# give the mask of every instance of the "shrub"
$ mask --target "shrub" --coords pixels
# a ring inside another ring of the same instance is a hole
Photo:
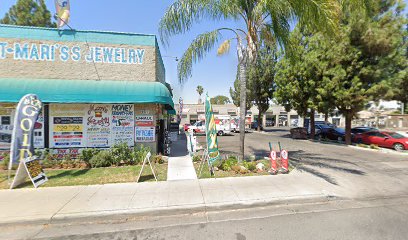
[[[112,157],[114,164],[119,165],[124,164],[129,165],[133,164],[132,149],[126,144],[128,143],[122,142],[124,143],[115,144],[111,149]]]
[[[201,161],[201,156],[197,155],[194,155],[192,159],[194,161],[192,162],[197,162]]]
[[[238,161],[236,157],[234,156],[232,156],[227,159],[223,160],[223,162],[221,164],[220,169],[224,171],[229,171],[233,170],[232,167],[233,166],[238,164]]]
[[[91,148],[86,148],[88,149],[83,149],[80,156],[80,160],[84,162],[89,166],[91,166],[90,161],[91,160],[93,156],[97,155],[100,151],[99,149]]]
[[[164,162],[163,156],[159,154],[160,155],[157,155],[153,156],[153,163],[163,164]]]
[[[5,170],[9,169],[8,168],[8,167],[10,160],[10,154],[8,152],[4,152],[6,153],[1,154],[0,158],[2,161],[1,160],[2,168]]]
[[[133,149],[132,156],[133,164],[141,164],[143,161],[146,155],[150,150],[150,147],[145,147],[142,145],[138,146],[140,147],[136,147]]]
[[[92,168],[93,167],[108,167],[113,165],[113,161],[111,152],[106,150],[99,152],[91,158],[89,162]]]
[[[249,162],[245,161],[244,160],[243,165],[247,170],[252,171],[252,172],[256,170],[256,162],[251,162],[253,161]]]

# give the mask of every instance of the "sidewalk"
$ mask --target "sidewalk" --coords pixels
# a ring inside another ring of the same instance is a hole
[[[333,194],[323,189],[331,189],[329,184],[308,174],[299,173],[295,170],[289,175],[210,179],[155,182],[114,184],[83,186],[44,188],[34,189],[0,190],[0,223],[4,224],[23,223],[31,222],[36,223],[46,223],[62,221],[78,221],[82,219],[99,219],[122,218],[134,216],[155,215],[173,211],[201,212],[216,209],[230,208],[248,205],[284,204],[292,202],[325,201]]]
[[[167,181],[182,180],[190,180],[197,179],[197,177],[193,164],[191,156],[187,153],[187,143],[185,134],[179,134],[178,137],[178,141],[171,143],[171,155],[168,161],[168,168]]]

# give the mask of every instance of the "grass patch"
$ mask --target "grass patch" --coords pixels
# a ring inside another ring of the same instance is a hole
[[[140,164],[135,166],[112,167],[102,168],[80,169],[57,169],[46,169],[44,170],[49,180],[43,185],[41,187],[69,186],[82,185],[89,185],[113,183],[135,182],[141,168]],[[167,177],[167,164],[154,164],[156,175],[159,181],[166,181]],[[144,168],[141,178],[138,182],[155,181],[149,165]],[[7,177],[7,171],[0,171],[0,189],[8,189],[9,187]],[[33,186],[28,178],[25,183],[20,187],[27,188],[32,188]],[[12,171],[11,180],[12,180],[16,171]]]

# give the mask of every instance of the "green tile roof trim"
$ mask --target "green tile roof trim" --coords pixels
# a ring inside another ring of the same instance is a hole
[[[0,102],[8,102],[17,103],[25,94],[35,94],[45,103],[136,103],[156,103],[166,105],[166,109],[171,110],[175,109],[171,94],[166,86],[159,82],[114,81],[112,80],[103,80],[99,81],[93,80],[70,80],[48,79],[18,79],[2,78],[0,81]]]
[[[10,25],[0,24],[0,37],[3,38],[31,39],[36,40],[74,42],[91,42],[100,43],[123,44],[132,45],[153,46],[157,46],[156,35],[117,32],[101,31],[87,30],[89,31],[81,30],[77,30],[49,28]]]

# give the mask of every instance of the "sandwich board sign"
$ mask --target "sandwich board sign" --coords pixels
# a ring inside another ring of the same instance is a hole
[[[11,188],[13,188],[25,182],[26,178],[29,177],[35,188],[36,188],[46,182],[48,179],[43,170],[41,165],[39,161],[40,160],[35,157],[28,157],[30,158],[26,158],[22,161],[20,161],[19,166],[17,170],[16,175],[11,186]]]

